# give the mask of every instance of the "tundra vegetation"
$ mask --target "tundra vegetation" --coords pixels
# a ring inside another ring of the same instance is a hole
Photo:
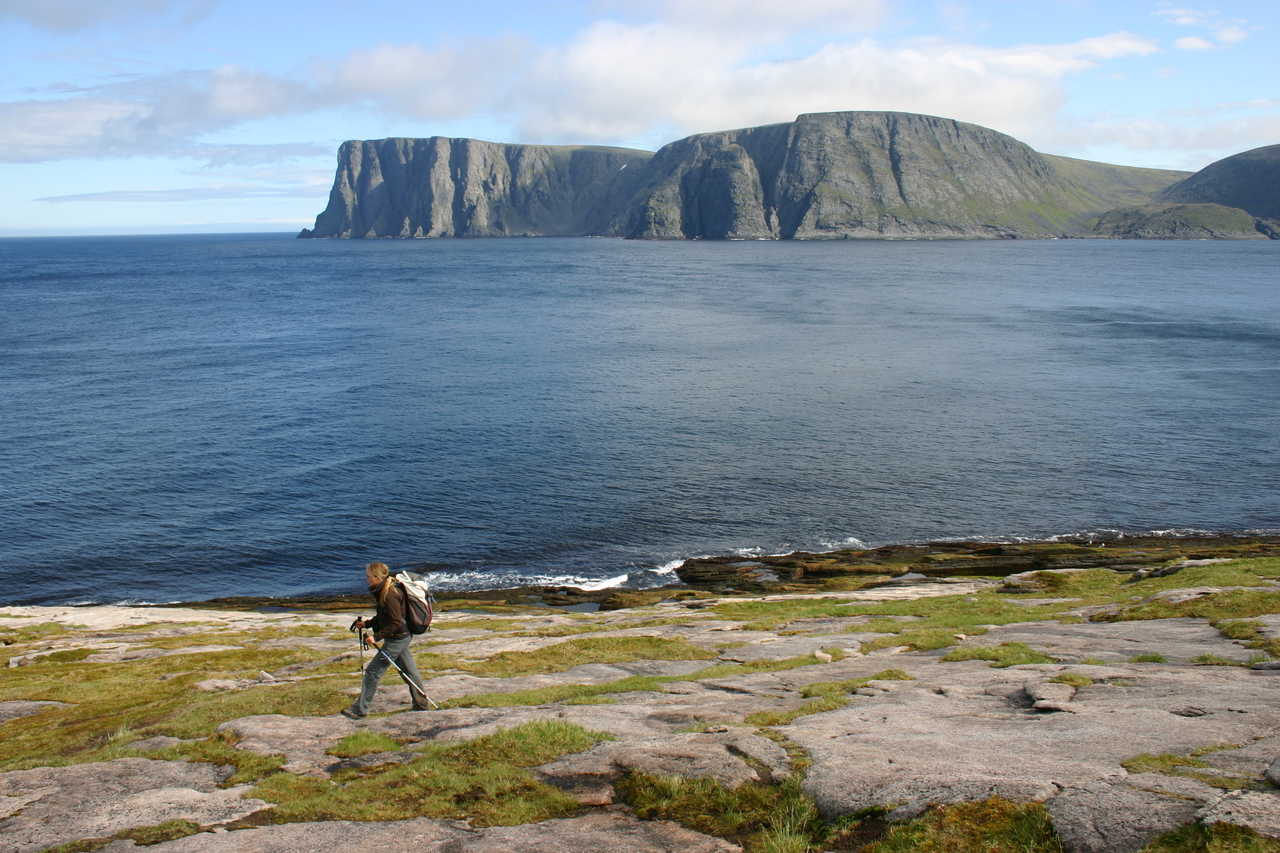
[[[328,820],[387,821],[421,817],[467,821],[479,828],[578,816],[612,803],[642,820],[670,821],[755,851],[862,850],[868,853],[939,850],[1058,851],[1065,847],[1045,803],[1000,797],[936,804],[914,815],[894,815],[893,804],[834,814],[807,783],[815,755],[796,741],[804,726],[826,714],[851,712],[916,685],[922,672],[1027,672],[1062,692],[1058,706],[1124,690],[1143,674],[1266,665],[1280,658],[1280,559],[1262,546],[1244,554],[1232,543],[1219,563],[1148,547],[1156,558],[1114,567],[1115,555],[1081,545],[1071,557],[1081,564],[1037,570],[981,574],[982,554],[946,552],[867,562],[866,553],[792,556],[773,585],[649,591],[633,605],[583,614],[550,607],[531,593],[441,607],[435,631],[415,643],[416,658],[441,712],[407,713],[407,692],[389,676],[370,718],[355,725],[336,716],[359,684],[360,650],[345,626],[357,609],[309,606],[287,614],[228,609],[190,610],[185,621],[85,625],[42,619],[38,609],[0,608],[0,640],[10,661],[0,685],[0,785],[26,771],[137,758],[217,766],[223,786],[262,806],[221,825],[187,819],[148,822],[102,835],[62,838],[52,826],[42,849],[88,851],[125,838],[144,845],[201,832]],[[700,744],[747,736],[784,756],[773,763],[750,749],[730,748],[747,782],[618,758],[590,796],[547,769],[583,756],[643,753],[654,737]],[[1193,620],[1222,641],[1201,655],[1141,643],[1121,656],[1005,638],[1017,626],[1155,624],[1157,620]],[[1214,760],[1251,747],[1252,741],[1130,754],[1121,764],[1124,771],[1232,792],[1276,792],[1272,781],[1239,761],[1224,770]],[[1277,851],[1280,840],[1241,825],[1191,821],[1146,841],[1148,851]],[[265,743],[253,725],[282,720],[306,729],[318,747]],[[931,575],[915,585],[880,585],[908,569]],[[650,707],[684,697],[690,701],[656,716]],[[0,817],[0,831],[23,815],[20,807]],[[1220,554],[1201,545],[1191,556]]]

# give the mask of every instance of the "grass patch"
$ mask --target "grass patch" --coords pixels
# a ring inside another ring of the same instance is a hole
[[[1223,666],[1246,667],[1250,665],[1250,662],[1234,660],[1217,655],[1207,653],[1194,657],[1191,662],[1196,665],[1213,666]]]
[[[1167,663],[1167,659],[1164,655],[1157,653],[1145,653],[1132,656],[1128,659],[1130,663]]]
[[[753,713],[745,718],[745,722],[752,725],[767,727],[787,725],[800,717],[837,710],[846,706],[850,702],[846,696],[830,695],[817,698],[805,703],[799,707],[788,711],[770,711]]]
[[[209,678],[256,677],[259,671],[304,662],[320,654],[311,649],[244,649],[200,655],[199,671],[191,672],[191,661],[180,656],[111,663],[67,662],[9,670],[0,689],[0,700],[17,699],[42,700],[70,703],[65,707],[51,708],[38,715],[11,720],[5,724],[5,737],[0,740],[0,771],[111,759],[126,754],[130,742],[157,734],[185,738],[208,738],[219,724],[233,718],[258,714],[314,715],[336,713],[347,701],[337,688],[340,683],[328,678],[250,688],[242,691],[212,693],[195,689],[194,683]]]
[[[332,780],[278,773],[266,779],[248,795],[276,804],[264,818],[275,823],[326,820],[387,821],[421,816],[450,819],[468,819],[473,826],[510,825],[539,821],[572,814],[580,808],[576,800],[534,778],[527,769],[585,749],[612,736],[556,720],[539,720],[460,744],[429,744],[422,750],[423,756],[407,764],[338,773]]]
[[[325,753],[342,758],[352,758],[366,755],[398,750],[403,746],[401,742],[380,733],[369,731],[360,731],[345,736],[329,749]]]
[[[615,638],[586,638],[568,641],[526,652],[501,652],[484,661],[462,664],[459,668],[478,676],[505,677],[541,673],[560,672],[585,663],[615,663],[642,660],[702,660],[716,658],[716,653],[690,644],[682,640],[640,636]]]
[[[1208,825],[1193,823],[1160,836],[1143,849],[1143,853],[1277,853],[1280,849],[1280,841],[1262,836],[1247,828],[1230,824],[1218,823]]]
[[[1227,790],[1236,790],[1255,787],[1256,781],[1241,777],[1228,776],[1202,771],[1211,768],[1209,764],[1201,760],[1200,756],[1216,752],[1238,748],[1237,744],[1215,744],[1199,748],[1184,756],[1170,753],[1160,754],[1143,753],[1121,762],[1121,766],[1131,773],[1153,773],[1194,779],[1208,785]]]
[[[801,688],[801,695],[812,700],[797,708],[787,711],[759,712],[746,717],[745,722],[752,725],[767,727],[786,725],[803,716],[837,710],[847,705],[853,692],[877,680],[914,680],[911,676],[899,669],[887,669],[869,677],[838,681],[816,682]]]
[[[801,695],[807,698],[850,694],[874,681],[881,680],[915,680],[911,676],[899,668],[883,670],[871,676],[847,680],[815,682],[805,686],[801,690]]]
[[[131,840],[142,846],[148,846],[189,836],[202,831],[202,826],[189,820],[171,820],[156,825],[127,829],[108,837],[79,840],[47,848],[42,853],[90,853],[108,845],[117,840]]]
[[[1023,643],[1004,643],[997,646],[968,646],[954,650],[941,659],[950,662],[974,660],[992,661],[991,666],[999,668],[1028,664],[1054,663],[1054,659],[1035,650]]]
[[[1049,679],[1051,682],[1068,684],[1076,688],[1081,688],[1090,686],[1094,684],[1093,679],[1082,674],[1066,672],[1068,673],[1062,673]]]
[[[868,853],[955,853],[959,851],[983,851],[987,853],[1062,853],[1062,845],[1052,825],[1047,809],[1040,803],[1021,804],[994,797],[986,800],[933,808],[918,819],[892,827],[884,839],[863,849]]]
[[[710,779],[672,776],[654,776],[632,772],[614,785],[620,799],[632,808],[640,819],[675,821],[694,830],[732,840],[744,846],[748,853],[803,853],[808,850],[817,850],[829,833],[829,827],[821,818],[813,802],[801,790],[799,779],[794,775],[778,784],[746,783],[734,789],[728,789]]]
[[[1202,596],[1186,601],[1175,603],[1159,600],[1132,604],[1113,614],[1100,614],[1093,617],[1093,621],[1131,621],[1183,617],[1203,618],[1212,621],[1241,619],[1264,615],[1280,613],[1280,591],[1272,589],[1234,589]]]
[[[785,659],[715,664],[686,675],[660,676],[634,676],[597,684],[558,685],[520,691],[473,694],[448,700],[442,703],[442,707],[507,707],[549,704],[585,700],[610,694],[634,692],[661,692],[666,684],[682,681],[711,680],[755,673],[780,671],[807,666],[820,665],[820,661],[809,654]]]
[[[281,755],[264,755],[236,748],[237,737],[225,732],[219,732],[203,740],[180,744],[148,752],[141,756],[152,759],[193,761],[235,767],[235,773],[221,783],[221,787],[230,787],[241,784],[256,782],[276,772],[286,761]]]

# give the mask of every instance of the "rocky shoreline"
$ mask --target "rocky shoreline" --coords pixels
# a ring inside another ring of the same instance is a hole
[[[355,723],[335,714],[357,688],[361,654],[345,626],[368,603],[361,599],[240,600],[179,607],[0,607],[0,638],[9,661],[0,689],[0,833],[12,850],[293,850],[356,842],[397,850],[842,850],[971,849],[1053,851],[1280,850],[1280,537],[1148,537],[1106,542],[934,543],[744,560],[726,557],[685,562],[678,587],[595,592],[534,588],[442,596],[436,628],[413,645],[437,712],[409,713],[407,688],[386,678],[370,718]]]

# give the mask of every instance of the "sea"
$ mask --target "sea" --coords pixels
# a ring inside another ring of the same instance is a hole
[[[287,596],[362,591],[365,562],[425,572],[438,590],[533,584],[645,587],[674,581],[673,568],[687,556],[772,554],[941,539],[1040,539],[1168,532],[1280,531],[1280,242],[1137,241],[651,242],[609,239],[299,240],[280,234],[0,239],[0,604],[166,603],[230,596]]]

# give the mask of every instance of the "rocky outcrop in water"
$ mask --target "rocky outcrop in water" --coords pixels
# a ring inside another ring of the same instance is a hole
[[[1100,217],[1094,229],[1095,235],[1125,239],[1266,239],[1276,232],[1242,209],[1209,203],[1178,204],[1159,203],[1109,211]]]
[[[895,112],[837,112],[803,115],[789,123],[695,135],[666,145],[655,154],[628,149],[510,145],[463,139],[394,139],[344,142],[328,207],[300,236],[385,237],[598,235],[666,239],[992,238],[1086,235],[1090,219],[1116,206],[1142,204],[1187,173],[1108,165],[1041,154],[1010,136],[979,126],[937,117]]]

